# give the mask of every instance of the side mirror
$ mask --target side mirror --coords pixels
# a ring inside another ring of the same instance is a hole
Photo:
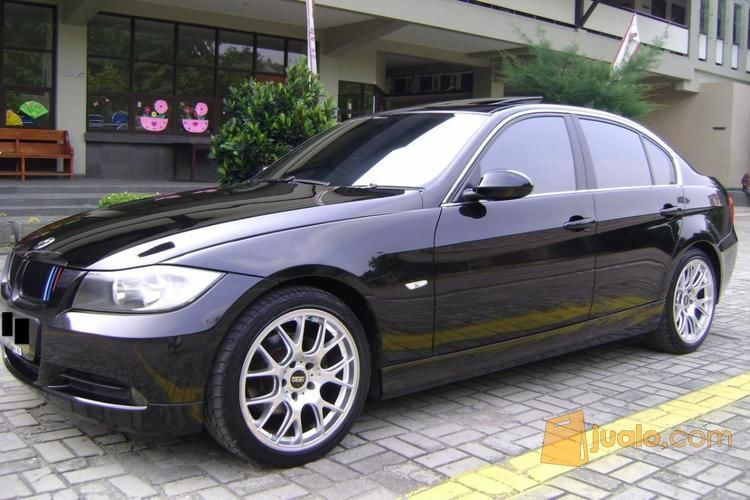
[[[510,170],[493,170],[486,173],[481,179],[477,186],[473,188],[467,188],[462,194],[462,198],[467,201],[476,201],[481,199],[496,200],[510,200],[524,197],[531,193],[533,189],[533,185],[530,179],[525,175],[519,172]]]

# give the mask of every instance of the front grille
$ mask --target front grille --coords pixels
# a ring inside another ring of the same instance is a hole
[[[32,299],[44,302],[48,302],[51,298],[63,269],[62,267],[46,263],[31,261],[27,261],[25,266],[20,269],[21,274],[19,282],[21,295],[25,298]]]

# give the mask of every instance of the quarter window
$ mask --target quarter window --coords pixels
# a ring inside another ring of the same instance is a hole
[[[595,120],[581,119],[580,121],[591,156],[599,188],[609,188],[652,185],[652,181],[648,161],[639,134],[620,126]]]
[[[675,184],[676,182],[674,168],[671,158],[663,150],[648,139],[644,139],[644,144],[651,168],[654,184],[658,185]]]
[[[572,191],[576,189],[575,167],[571,145],[564,118],[550,116],[526,119],[516,123],[501,132],[501,135],[494,140],[481,159],[480,167],[482,173],[492,170],[513,170],[521,172],[530,178],[534,187],[533,194],[542,193]]]

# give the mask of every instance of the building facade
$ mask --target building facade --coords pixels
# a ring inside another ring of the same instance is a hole
[[[306,54],[305,0],[88,0],[28,1],[0,0],[2,69],[0,73],[0,104],[5,109],[4,126],[68,129],[76,152],[75,174],[104,178],[184,179],[194,175],[201,179],[214,179],[216,172],[206,157],[209,136],[222,121],[222,100],[231,85],[248,77],[266,81],[283,81],[285,68]],[[586,56],[611,62],[634,10],[638,12],[642,42],[660,40],[664,51],[652,78],[655,88],[652,99],[662,106],[644,123],[665,138],[693,164],[734,188],[750,166],[750,0],[533,0],[377,0],[315,0],[315,16],[319,75],[328,93],[338,101],[340,118],[438,100],[504,95],[506,89],[495,73],[501,51],[519,51],[540,32],[558,49],[575,43]]]

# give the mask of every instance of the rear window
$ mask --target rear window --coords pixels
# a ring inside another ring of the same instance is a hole
[[[635,186],[647,186],[652,184],[651,174],[648,161],[639,134],[621,126],[595,120],[580,119],[581,124],[592,159],[598,188],[611,188]]]
[[[672,160],[665,151],[651,141],[644,138],[643,142],[645,147],[651,168],[654,184],[658,185],[675,184],[676,182],[674,167]]]

